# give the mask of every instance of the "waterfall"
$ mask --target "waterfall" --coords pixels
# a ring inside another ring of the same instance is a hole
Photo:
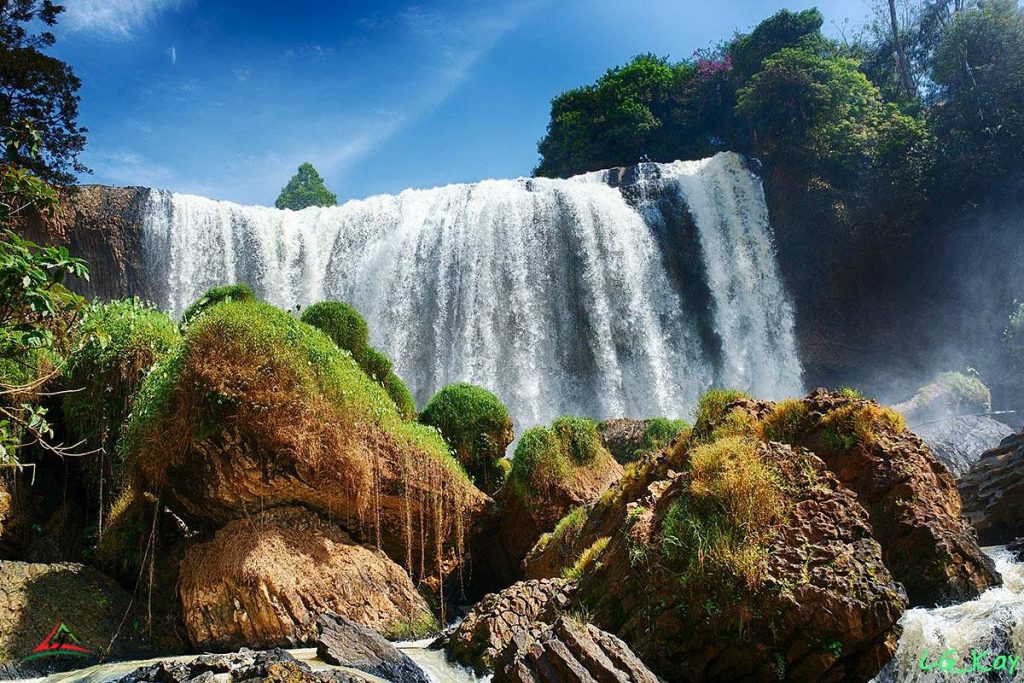
[[[792,313],[779,274],[761,183],[741,156],[725,152],[705,161],[652,164],[584,175],[566,180],[540,179],[490,180],[350,201],[340,206],[290,211],[245,206],[188,195],[151,191],[143,220],[143,270],[149,296],[176,315],[212,285],[248,281],[261,298],[288,310],[328,298],[350,302],[368,319],[373,344],[388,354],[421,405],[440,387],[454,381],[470,381],[494,391],[509,407],[519,428],[549,421],[561,413],[605,417],[662,415],[688,417],[700,393],[712,385],[741,388],[770,399],[801,392],[801,368],[796,356]]]

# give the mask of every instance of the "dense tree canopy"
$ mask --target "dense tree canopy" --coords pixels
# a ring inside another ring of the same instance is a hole
[[[275,203],[276,208],[283,209],[299,210],[312,206],[332,206],[337,204],[337,196],[327,189],[322,178],[311,163],[306,162],[300,165],[296,173],[282,190]]]
[[[32,29],[53,27],[64,8],[48,0],[0,0],[0,122],[7,138],[15,135],[16,144],[5,149],[5,161],[16,161],[49,182],[72,183],[76,174],[88,170],[77,160],[85,145],[85,129],[77,125],[80,82],[69,65],[44,53],[55,41],[54,35],[48,30],[33,34]],[[28,128],[38,133],[38,154],[31,156],[23,154],[22,143],[29,142],[23,135]]]

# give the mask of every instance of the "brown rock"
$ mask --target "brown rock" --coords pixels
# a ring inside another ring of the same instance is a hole
[[[288,651],[277,648],[261,652],[243,648],[238,653],[203,655],[188,661],[163,661],[142,667],[119,679],[116,683],[213,683],[217,681],[259,681],[263,683],[363,683],[367,680],[358,675],[340,670],[312,671],[307,663],[296,660]]]
[[[933,457],[926,445],[874,402],[818,390],[802,401],[803,415],[780,436],[789,443],[804,446],[820,457],[843,484],[852,490],[868,512],[873,533],[881,545],[886,566],[905,587],[912,606],[927,605],[971,599],[1000,580],[991,560],[981,551],[969,525],[961,518],[962,504],[956,485],[947,469]]]
[[[447,639],[445,646],[447,654],[451,659],[473,667],[483,675],[492,668],[495,658],[516,635],[539,623],[551,623],[571,607],[571,599],[574,589],[569,582],[560,579],[519,582],[498,593],[485,596],[472,610]]]
[[[658,679],[620,639],[589,624],[582,624],[564,615],[547,628],[537,628],[518,633],[499,656],[493,679],[494,683],[658,683]]]
[[[301,508],[286,508],[227,524],[212,540],[190,548],[181,564],[179,589],[185,625],[191,642],[197,647],[214,648],[293,646],[312,643],[316,635],[316,619],[321,613],[334,612],[382,633],[397,635],[420,635],[434,624],[430,610],[405,572],[382,552],[354,543],[340,528]]]
[[[598,434],[602,443],[619,463],[630,462],[634,460],[636,451],[642,447],[647,424],[647,420],[624,418],[619,418],[602,421],[598,426]]]
[[[1006,544],[1024,535],[1024,446],[1024,432],[1007,437],[998,447],[984,453],[981,457],[959,481],[959,490],[963,499],[964,513],[978,535],[980,542],[986,545]]]
[[[738,552],[755,552],[759,558],[756,580],[741,574],[704,574],[687,549],[667,554],[670,517],[694,503],[687,463],[692,445],[658,455],[613,495],[595,505],[579,543],[586,544],[590,535],[618,528],[598,560],[591,563],[580,580],[578,598],[593,616],[594,623],[618,635],[657,673],[669,681],[869,680],[893,654],[899,634],[898,621],[907,604],[905,595],[883,563],[879,544],[872,537],[865,510],[814,454],[777,443],[757,443],[758,458],[772,467],[786,511],[761,542]]]
[[[8,492],[4,481],[0,480],[0,538],[2,538],[4,534],[4,523],[8,518],[11,508],[11,496]]]
[[[114,187],[95,185],[85,185],[64,190],[61,205],[54,217],[33,216],[23,221],[17,228],[18,232],[29,239],[42,244],[67,246],[72,255],[86,259],[90,270],[90,280],[70,279],[71,288],[89,298],[113,299],[134,296],[153,298],[163,284],[144,282],[142,263],[142,224],[145,207],[153,197],[154,190],[140,187]]]

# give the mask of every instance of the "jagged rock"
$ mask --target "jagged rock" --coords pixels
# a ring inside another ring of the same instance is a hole
[[[339,527],[302,508],[284,508],[227,524],[212,540],[189,548],[181,564],[179,586],[183,617],[189,638],[196,647],[212,648],[295,646],[312,643],[316,636],[316,619],[325,612],[334,612],[380,632],[397,635],[420,635],[434,624],[429,608],[404,570],[379,551],[355,543]]]
[[[111,579],[89,567],[76,563],[37,564],[3,561],[0,565],[0,670],[6,669],[10,677],[34,677],[93,664],[110,647],[109,658],[134,658],[146,653],[147,645],[138,638],[130,627],[119,628],[130,606],[130,596]],[[78,641],[77,645],[89,651],[91,655],[65,655],[40,658],[21,663],[62,621]],[[114,634],[120,635],[110,645]]]
[[[621,463],[632,461],[636,451],[642,447],[646,426],[646,420],[625,418],[619,418],[602,421],[598,426],[598,434],[603,444],[617,461]]]
[[[658,683],[658,679],[620,639],[589,624],[581,624],[568,617],[561,617],[551,626],[519,632],[500,654],[495,669],[493,683]]]
[[[364,683],[367,680],[345,671],[336,670],[312,671],[308,665],[295,659],[289,652],[277,648],[261,652],[243,648],[235,653],[204,655],[188,661],[163,661],[137,669],[133,672],[119,679],[116,683],[212,683],[225,680],[236,683]]]
[[[1004,544],[1024,535],[1024,432],[1020,432],[1004,439],[999,446],[983,454],[960,480],[959,488],[963,501],[965,515],[978,534],[980,542],[986,545]]]
[[[330,664],[354,668],[395,683],[430,683],[429,678],[412,660],[377,633],[339,615],[327,613],[317,618],[317,653],[320,659]]]
[[[681,514],[700,509],[697,496],[722,483],[694,478],[690,457],[701,444],[683,442],[647,460],[593,507],[578,542],[581,547],[591,544],[594,537],[608,538],[605,549],[587,565],[580,578],[577,597],[596,625],[622,638],[652,670],[669,681],[869,680],[893,654],[900,631],[898,621],[908,603],[905,594],[884,565],[879,544],[872,537],[866,511],[815,455],[780,443],[751,442],[736,438],[716,445],[728,456],[739,447],[770,471],[780,516],[766,526],[760,539],[745,540],[729,556],[704,570],[685,542],[680,546]],[[715,521],[710,518],[694,518],[696,524]]]
[[[842,483],[853,491],[868,513],[873,533],[881,546],[885,563],[895,578],[904,585],[912,606],[927,606],[973,598],[1000,581],[992,560],[982,552],[969,525],[962,519],[962,503],[955,483],[945,466],[938,462],[920,438],[908,431],[895,414],[871,401],[819,389],[801,401],[789,401],[762,411],[766,436],[807,448],[819,456]]]
[[[516,583],[500,592],[485,596],[447,638],[445,649],[451,659],[473,667],[479,673],[484,674],[492,668],[495,658],[517,633],[526,632],[532,625],[551,623],[571,607],[574,588],[570,582],[559,579],[547,579]]]
[[[1024,537],[1021,537],[1006,545],[1006,548],[1015,558],[1019,562],[1024,562]]]
[[[1013,429],[1003,423],[986,416],[960,416],[913,428],[913,431],[925,441],[934,456],[948,468],[953,477],[958,479],[965,474],[983,453],[999,445],[1002,440],[1013,433]]]

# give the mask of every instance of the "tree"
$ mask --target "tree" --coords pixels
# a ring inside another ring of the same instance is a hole
[[[283,209],[299,210],[312,206],[332,206],[337,204],[337,196],[327,189],[322,178],[311,163],[305,162],[299,166],[297,171],[282,190],[275,203],[276,208]]]
[[[18,465],[17,452],[33,443],[62,456],[75,450],[53,442],[54,433],[46,417],[47,409],[38,403],[49,381],[57,375],[60,357],[67,354],[78,340],[74,331],[85,305],[85,300],[62,286],[67,275],[88,279],[88,270],[84,261],[71,257],[65,247],[42,247],[22,238],[8,228],[12,220],[27,212],[53,213],[59,199],[53,188],[16,163],[8,161],[0,165],[0,465]],[[5,152],[9,159],[36,159],[43,142],[40,135],[27,124],[7,138]]]
[[[44,180],[65,184],[73,183],[76,173],[89,172],[77,159],[84,147],[86,129],[77,125],[80,82],[69,65],[41,52],[55,43],[55,36],[48,30],[33,34],[29,29],[53,27],[64,8],[48,0],[0,0],[0,121],[6,137],[10,137],[12,130],[28,126],[38,133],[38,153],[34,157],[15,159],[8,153],[5,161],[19,161],[22,167]]]
[[[930,120],[939,143],[940,179],[944,194],[969,199],[985,195],[988,190],[1009,180],[1024,181],[1024,31],[1024,10],[1013,0],[987,0],[956,13],[948,30],[936,50],[933,77],[938,87],[938,104],[930,111]]]

